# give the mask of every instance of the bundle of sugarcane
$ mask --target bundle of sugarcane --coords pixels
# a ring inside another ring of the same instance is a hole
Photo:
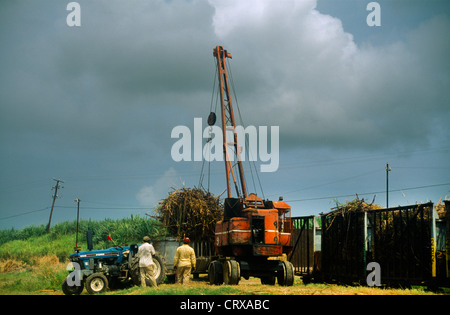
[[[219,198],[210,193],[198,188],[187,188],[183,187],[179,189],[172,189],[168,196],[160,202],[155,212],[159,218],[167,228],[169,233],[178,237],[188,237],[192,240],[214,240],[215,223],[223,218],[223,207]]]
[[[439,217],[439,219],[445,219],[447,214],[447,210],[444,203],[443,204],[442,197],[441,197],[439,201],[435,206],[436,211]]]
[[[344,204],[337,203],[336,207],[332,209],[332,211],[328,214],[333,215],[339,214],[343,215],[349,212],[371,211],[374,210],[382,209],[382,207],[374,203],[375,199],[375,196],[370,204],[363,199],[365,198],[361,199],[360,200],[358,194],[355,199]]]

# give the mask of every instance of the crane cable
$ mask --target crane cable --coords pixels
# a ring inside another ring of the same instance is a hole
[[[256,186],[252,169],[252,165],[254,167],[254,171],[264,200],[265,198],[264,191],[260,180],[256,166],[255,160],[250,156],[251,153],[248,146],[248,141],[244,140],[246,148],[246,152],[248,152],[249,156],[248,161],[250,172],[255,192],[257,190]],[[227,59],[227,67],[230,79],[232,89],[231,89],[234,97],[237,110],[239,119],[243,127],[244,125],[245,127],[240,110],[239,104],[237,98],[236,91],[232,74],[231,65],[231,64]]]
[[[213,67],[215,68],[215,73],[213,83],[213,87],[211,96],[210,107],[210,113],[216,112],[217,108],[218,100],[218,88],[216,93],[216,83],[218,76],[218,71],[217,67]],[[198,183],[199,188],[203,188],[204,169],[205,163],[205,159],[203,159],[201,171],[200,173],[199,184]],[[207,191],[209,194],[210,188],[210,172],[211,160],[209,155],[208,162],[208,178]],[[207,145],[211,146],[211,138],[209,138],[206,143]],[[212,109],[214,101],[214,96],[216,96],[216,99],[214,111]],[[211,131],[212,127],[211,124],[209,128],[210,130],[210,137],[211,135]],[[211,150],[209,149],[208,151],[210,155],[211,154]]]

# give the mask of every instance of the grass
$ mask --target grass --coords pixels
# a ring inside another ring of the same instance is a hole
[[[162,284],[157,288],[145,287],[147,288],[137,287],[133,287],[128,289],[110,292],[106,294],[121,295],[235,295],[241,292],[238,286],[212,286],[203,281],[192,281],[189,285],[184,286],[172,284]]]
[[[258,278],[242,279],[239,285],[235,286],[222,285],[218,286],[209,285],[205,274],[197,280],[191,280],[190,284],[183,286],[172,284],[162,284],[157,288],[148,287],[144,288],[136,286],[127,289],[107,291],[105,295],[228,295],[232,296],[247,295],[433,295],[437,293],[427,291],[420,287],[411,289],[393,289],[359,286],[345,286],[333,284],[313,283],[304,285],[299,277],[295,278],[294,286],[284,287],[276,285],[261,285]],[[58,262],[57,257],[42,257],[34,267],[30,267],[14,272],[0,273],[0,295],[62,295],[61,284],[67,275],[66,264]],[[88,293],[84,290],[82,294]]]
[[[61,261],[65,261],[73,251],[75,235],[63,235],[56,239],[52,239],[52,235],[48,234],[37,237],[32,237],[28,240],[16,240],[3,244],[0,248],[0,259],[4,260],[7,259],[12,259],[22,261],[28,265],[32,266],[35,265],[36,259],[40,257],[54,255]]]
[[[206,276],[202,276],[199,280],[191,281],[189,285],[182,286],[171,284],[162,284],[157,288],[145,287],[147,288],[133,287],[128,289],[108,292],[105,294],[120,295],[231,295],[235,296],[250,295],[352,295],[435,295],[436,293],[426,291],[422,288],[410,289],[395,289],[375,288],[359,286],[344,286],[332,284],[311,283],[304,285],[299,277],[296,277],[294,285],[290,287],[284,287],[276,285],[261,285],[259,279],[255,278],[251,278],[248,280],[242,279],[239,285],[235,286],[229,286],[225,285],[217,286],[213,286],[208,284]]]
[[[0,230],[0,294],[36,294],[40,292],[51,292],[60,291],[62,282],[67,275],[66,267],[69,260],[69,256],[73,253],[76,239],[76,221],[59,223],[53,226],[48,234],[45,226],[33,226],[18,230]],[[130,216],[132,217],[115,220],[108,219],[101,221],[91,221],[81,220],[79,226],[79,246],[81,243],[82,250],[86,250],[86,230],[91,229],[94,233],[93,238],[94,248],[98,249],[112,247],[112,243],[106,240],[108,234],[119,244],[141,242],[143,235],[149,235],[153,240],[163,236],[164,230],[158,221],[138,216]]]
[[[79,223],[79,243],[87,244],[85,234],[88,229],[93,230],[93,240],[94,246],[101,246],[99,247],[109,246],[105,240],[108,234],[118,243],[130,243],[142,241],[142,236],[147,235],[153,238],[159,238],[164,235],[165,230],[159,221],[138,216],[131,215],[129,218],[124,218],[115,220],[107,219],[101,221],[81,220]],[[46,227],[42,225],[28,227],[21,230],[9,229],[11,230],[0,230],[0,246],[6,243],[17,240],[28,241],[34,238],[47,237],[47,240],[56,240],[65,235],[71,235],[75,236],[77,224],[75,220],[71,222],[62,222],[51,227],[50,233],[46,233]],[[75,238],[74,236],[71,248],[75,245]]]
[[[68,222],[52,227],[51,233],[47,234],[44,227],[29,228],[18,231],[0,231],[0,295],[47,295],[62,294],[61,285],[67,275],[66,269],[69,255],[73,252],[73,248],[75,244],[75,222]],[[242,279],[238,286],[212,286],[208,284],[206,275],[202,275],[199,280],[191,281],[190,285],[184,286],[169,284],[161,284],[157,289],[151,288],[132,287],[124,290],[107,291],[106,295],[356,295],[414,295],[435,294],[422,288],[408,289],[404,290],[363,287],[342,286],[333,284],[303,284],[300,278],[296,277],[294,286],[288,287],[261,285],[259,279],[253,278],[246,280]],[[111,234],[117,243],[122,243],[128,238],[130,243],[134,240],[139,240],[142,235],[151,235],[156,238],[161,232],[160,226],[152,220],[138,217],[133,217],[116,221],[108,220],[97,222],[83,221],[80,227],[80,238],[79,242],[86,250],[84,233],[88,227],[95,227],[94,248],[109,248],[112,244],[105,241],[107,235]]]
[[[73,251],[75,245],[76,235],[76,221],[60,223],[52,227],[50,233],[46,233],[45,226],[29,227],[22,230],[4,230],[0,231],[0,260],[11,259],[21,260],[27,264],[33,265],[33,257],[38,257],[56,255],[60,261],[68,260],[69,256]],[[79,239],[78,244],[86,251],[86,232],[89,228],[93,233],[93,244],[96,249],[111,247],[113,244],[106,239],[109,234],[117,244],[129,243],[129,244],[142,242],[142,236],[147,235],[154,239],[161,238],[165,232],[159,221],[138,216],[131,216],[130,218],[126,218],[115,220],[108,219],[101,221],[93,221],[81,220],[79,226]]]
[[[28,294],[42,294],[42,292],[56,292],[61,289],[61,285],[67,275],[64,263],[60,263],[57,257],[54,255],[52,256],[34,257],[34,266],[24,265],[14,271],[0,273],[0,294]]]

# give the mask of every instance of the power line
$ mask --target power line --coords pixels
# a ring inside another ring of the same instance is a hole
[[[96,210],[148,210],[149,208],[153,208],[151,206],[147,207],[97,207],[83,206],[83,209]],[[73,209],[77,207],[73,206],[54,206],[57,208],[62,208]]]
[[[304,168],[317,167],[330,166],[338,164],[343,164],[359,162],[364,162],[374,160],[378,160],[388,158],[392,158],[397,156],[401,156],[405,154],[423,154],[437,152],[444,152],[450,150],[450,147],[441,147],[437,148],[432,148],[428,149],[418,150],[401,151],[394,154],[381,154],[376,156],[372,155],[352,156],[339,158],[333,157],[333,158],[317,160],[310,162],[295,162],[287,163],[280,165],[279,169],[283,169],[287,168],[290,170],[294,168]],[[440,167],[433,167],[421,166],[419,167],[410,167],[413,168],[443,168],[447,169],[450,168],[446,166]],[[409,167],[405,167],[395,167],[398,168],[411,168]]]
[[[348,180],[357,178],[363,176],[378,172],[380,170],[376,169],[371,171],[345,178],[329,182],[315,185],[302,188],[289,191],[282,193],[276,194],[272,194],[268,196],[281,195],[282,195],[300,191],[307,190],[333,184]]]
[[[19,214],[12,215],[7,217],[4,217],[0,218],[0,220],[3,220],[12,218],[21,216],[34,213],[47,210],[51,207],[46,207],[41,209],[35,210],[34,210],[27,212]]]
[[[131,206],[123,207],[96,207],[84,206],[83,209],[98,210],[147,210],[153,207],[135,207]],[[340,195],[319,197],[299,199],[285,200],[287,202],[298,202],[307,201],[322,200],[349,197],[355,196],[357,194],[348,194],[344,195]],[[420,186],[398,189],[390,190],[390,192],[400,192],[410,190],[421,189],[435,187],[445,186],[450,185],[450,183],[444,183],[442,184],[436,184]],[[0,220],[3,220],[21,216],[47,210],[51,207],[46,207],[44,208],[30,211],[5,217],[0,218]],[[371,195],[376,194],[385,193],[385,191],[378,191],[376,192],[358,193],[358,195]],[[77,206],[55,206],[55,208],[62,208],[73,209]]]
[[[310,198],[300,199],[286,200],[286,202],[297,202],[308,201],[319,200],[332,199],[348,197],[354,196],[357,194],[349,194],[345,195],[331,196],[322,197]],[[442,184],[438,184],[421,186],[405,188],[401,189],[390,190],[390,192],[399,192],[409,190],[421,189],[433,187],[445,186],[450,185],[450,183],[446,183]],[[379,191],[375,192],[361,193],[356,193],[359,195],[371,195],[375,194],[386,193],[385,191]]]
[[[153,207],[100,207],[95,207],[83,206],[83,209],[96,210],[148,210]],[[44,208],[30,211],[5,217],[0,218],[0,220],[4,220],[30,214],[43,211],[50,209],[50,207],[46,207]],[[59,206],[55,205],[54,208],[76,209],[76,206]]]

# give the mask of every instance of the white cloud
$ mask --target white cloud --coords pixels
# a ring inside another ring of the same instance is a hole
[[[264,34],[269,28],[283,28],[284,25],[289,25],[292,20],[316,7],[316,0],[304,0],[300,1],[292,0],[279,1],[265,0],[249,0],[245,1],[235,0],[224,1],[218,0],[209,0],[210,4],[215,7],[216,11],[213,20],[213,25],[217,35],[222,38],[233,33],[238,36],[247,30],[251,29]]]
[[[136,197],[139,202],[142,206],[147,206],[152,207],[158,204],[159,201],[167,196],[168,191],[170,191],[170,187],[175,186],[178,181],[177,171],[171,166],[161,177],[157,179],[153,185],[145,186],[137,193]]]

